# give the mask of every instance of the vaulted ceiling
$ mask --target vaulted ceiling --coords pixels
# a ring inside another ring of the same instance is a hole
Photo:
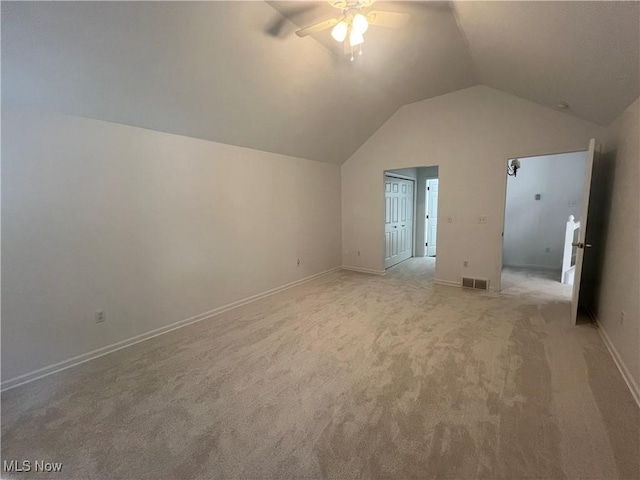
[[[640,95],[640,2],[375,2],[374,9],[408,12],[412,18],[406,28],[390,29],[372,26],[365,35],[364,54],[351,63],[327,30],[302,39],[293,34],[298,28],[338,12],[325,2],[2,2],[2,103],[20,104],[337,164],[342,163],[402,105],[482,83],[553,108],[560,100],[569,103],[566,113],[606,126]]]

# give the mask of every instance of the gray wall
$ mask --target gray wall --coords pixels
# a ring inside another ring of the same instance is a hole
[[[604,214],[599,217],[603,220],[597,224],[596,237],[603,255],[603,259],[595,292],[595,309],[600,327],[628,383],[635,392],[636,400],[640,403],[640,211],[640,100],[636,100],[610,127],[607,134],[605,166],[597,172],[596,181],[611,182],[609,199],[604,203]]]
[[[506,210],[505,215],[503,263],[508,266],[523,266],[540,267],[561,270],[566,224],[569,215],[573,215],[579,221],[582,207],[586,158],[585,151],[566,154],[521,158],[521,167],[516,177],[509,176],[507,182]],[[536,193],[541,195],[540,200],[535,200]]]
[[[152,331],[289,283],[340,266],[340,166],[100,121],[26,108],[2,108],[2,376],[5,381],[49,365]],[[95,310],[105,310],[107,321],[98,325],[93,319]]]

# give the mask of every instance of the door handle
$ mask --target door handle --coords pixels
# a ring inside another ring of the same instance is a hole
[[[583,249],[586,248],[591,248],[592,246],[591,244],[580,242],[575,242],[571,244],[573,245],[572,246]]]
[[[405,225],[402,225],[402,227],[405,227]]]

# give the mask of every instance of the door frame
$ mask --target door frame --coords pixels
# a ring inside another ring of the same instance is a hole
[[[382,221],[383,229],[383,241],[384,239],[384,228],[385,200],[384,190],[386,177],[390,177],[413,182],[413,195],[412,204],[413,208],[412,221],[411,258],[415,256],[415,238],[416,233],[415,229],[416,223],[416,191],[417,179],[407,176],[390,172],[383,171],[382,184],[383,199],[382,197],[383,211]],[[382,257],[384,266],[384,249],[383,247]]]
[[[504,197],[502,204],[502,230],[500,242],[500,246],[498,270],[498,284],[495,291],[502,292],[502,273],[504,266],[504,261],[503,257],[504,249],[504,235],[506,220],[507,193],[508,181],[508,176],[506,173],[510,160],[517,158],[522,159],[545,156],[560,155],[569,153],[588,152],[588,143],[587,148],[563,150],[545,153],[539,153],[523,155],[512,155],[508,156],[504,164],[504,172],[505,172],[503,185]]]
[[[439,195],[439,177],[433,177],[425,178],[424,190],[425,192],[425,231],[424,233],[425,243],[428,243],[428,233],[429,223],[426,218],[429,202],[428,193],[428,182],[431,180],[438,180],[438,197]],[[428,252],[428,248],[425,244],[425,257],[429,257]],[[438,206],[435,212],[438,212],[439,208],[439,198],[438,200]],[[434,257],[437,262],[437,252]],[[436,242],[436,250],[437,248],[437,240]],[[436,234],[436,241],[437,239],[437,232]]]

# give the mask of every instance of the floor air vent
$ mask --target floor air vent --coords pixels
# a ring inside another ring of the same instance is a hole
[[[466,288],[471,288],[484,290],[488,290],[489,286],[489,281],[486,279],[477,279],[466,277],[462,277],[462,286]]]

